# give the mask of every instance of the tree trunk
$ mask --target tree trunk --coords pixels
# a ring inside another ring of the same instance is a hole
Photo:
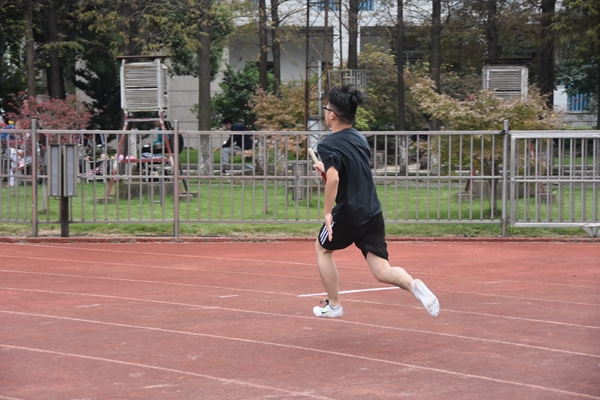
[[[25,23],[25,44],[26,66],[27,75],[26,73],[27,95],[30,97],[36,97],[36,90],[35,67],[34,52],[33,20],[33,13],[32,0],[27,0],[25,6],[25,11],[24,15]]]
[[[552,20],[555,13],[555,6],[556,0],[542,0],[541,33],[540,66],[540,87],[542,94],[548,95],[547,104],[548,107],[553,107],[554,103],[553,95],[554,87],[554,34],[551,28]]]
[[[398,8],[397,15],[398,26],[397,31],[396,50],[397,54],[397,77],[398,81],[397,85],[398,93],[398,124],[397,129],[400,131],[405,131],[405,93],[403,76],[404,72],[403,64],[404,64],[403,50],[404,46],[403,33],[403,0],[398,0],[397,5]],[[408,137],[404,135],[400,135],[398,138],[398,156],[399,174],[405,174],[408,164]]]
[[[272,43],[273,65],[273,94],[276,95],[278,94],[279,85],[281,81],[281,68],[280,61],[281,57],[280,54],[281,46],[279,36],[279,30],[280,22],[278,12],[278,0],[272,0],[271,12],[272,26],[271,33]]]
[[[496,59],[499,57],[498,44],[497,19],[497,0],[488,0],[488,17],[486,30],[487,38],[487,57],[490,59]]]
[[[397,55],[397,71],[398,81],[397,85],[398,93],[398,125],[397,129],[401,131],[405,131],[405,102],[404,83],[403,79],[404,71],[403,65],[404,63],[403,50],[404,46],[403,33],[403,0],[398,0],[397,4],[398,8],[397,15],[398,24],[397,31],[396,49]]]
[[[58,39],[58,23],[55,4],[52,0],[48,6],[47,13],[47,17],[49,40],[49,64],[47,71],[48,94],[50,98],[59,99],[65,99],[65,94],[64,83],[62,79],[62,68],[60,60],[59,50],[57,45]]]
[[[349,36],[348,43],[348,62],[347,69],[358,69],[358,60],[357,56],[358,50],[358,18],[359,0],[349,0],[348,27]]]
[[[133,17],[133,10],[135,7],[135,1],[130,1],[121,3],[121,13],[124,19],[122,27],[122,32],[124,32],[125,38],[123,45],[123,53],[126,55],[136,55],[137,50],[136,48],[135,37],[138,31],[137,22]]]
[[[211,95],[210,88],[211,76],[210,55],[211,39],[210,37],[211,23],[209,12],[204,12],[199,22],[200,46],[198,56],[199,98],[198,127],[198,131],[210,131],[211,127]],[[210,146],[210,135],[201,135],[199,141],[199,154],[198,158],[200,175],[210,175],[212,172],[212,154]],[[210,0],[203,0],[202,5],[204,10],[210,9]]]
[[[433,0],[432,7],[432,19],[431,42],[431,62],[432,78],[436,86],[436,91],[441,94],[441,0]],[[441,124],[439,120],[435,119],[432,122],[432,130],[438,130]]]
[[[267,75],[268,77],[267,60],[268,48],[267,25],[266,0],[258,0],[259,14],[259,86],[266,92],[268,89],[268,82]]]

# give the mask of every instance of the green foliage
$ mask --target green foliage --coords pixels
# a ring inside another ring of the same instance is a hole
[[[411,91],[415,97],[424,113],[443,122],[445,130],[462,131],[502,131],[504,119],[510,121],[510,130],[552,130],[559,129],[562,124],[562,117],[546,106],[546,96],[541,95],[538,89],[534,87],[530,87],[527,98],[521,98],[510,101],[503,101],[490,91],[482,90],[475,94],[467,96],[464,100],[458,100],[446,94],[438,94],[435,90],[433,81],[425,77],[418,78],[412,77]],[[472,137],[472,152],[470,145],[460,147],[458,139],[451,142],[450,135],[439,136],[439,140],[430,141],[430,150],[432,154],[440,154],[441,159],[437,162],[449,168],[442,168],[442,173],[452,174],[454,170],[452,166],[460,163],[464,166],[472,163],[478,166],[478,170],[487,173],[497,172],[498,162],[502,155],[503,147],[497,143],[493,146],[492,135],[477,134]]]
[[[398,108],[397,93],[397,68],[390,51],[384,51],[383,48],[367,44],[364,51],[359,54],[359,69],[365,69],[369,75],[368,86],[368,99],[364,106],[365,110],[369,112],[372,117],[371,121],[368,125],[369,130],[373,131],[382,130],[394,130],[397,123],[397,112]]]
[[[106,2],[95,0],[87,0],[81,12],[82,20],[89,21],[91,30],[97,33],[106,34],[111,38],[112,55],[122,54],[125,48],[129,48],[128,55],[139,54],[163,54],[171,56],[172,72],[177,75],[187,75],[198,76],[198,53],[201,33],[198,25],[205,12],[210,15],[211,59],[211,80],[215,77],[219,69],[225,39],[233,30],[233,5],[214,1],[209,1],[210,7],[206,9],[203,2],[198,0],[164,2],[140,0],[126,2]]]
[[[395,63],[395,58],[389,51],[385,51],[380,47],[367,44],[364,51],[359,55],[359,67],[366,70],[369,75],[368,92],[369,97],[364,107],[372,118],[367,122],[369,131],[396,130],[398,109],[397,96],[397,67]],[[429,64],[424,62],[417,63],[405,66],[405,121],[407,130],[427,130],[427,119],[410,89],[415,82],[414,76],[423,77],[429,76],[430,72]],[[466,69],[460,74],[451,70],[449,65],[444,65],[441,74],[441,89],[443,93],[455,99],[463,100],[481,88],[481,78],[471,69]]]
[[[503,101],[494,95],[491,91],[481,90],[477,93],[466,96],[464,100],[458,100],[447,94],[439,94],[435,91],[433,82],[429,78],[413,76],[410,87],[413,94],[423,112],[434,118],[443,121],[445,130],[457,130],[461,131],[478,130],[502,130],[503,120],[510,120],[511,130],[551,130],[560,128],[562,124],[562,117],[545,106],[546,97],[540,94],[539,89],[530,86],[527,98],[521,98],[510,101]]]
[[[9,95],[11,93],[16,93],[25,89],[25,76],[24,69],[18,57],[18,45],[11,45],[0,43],[0,82],[2,82],[0,93],[0,110],[8,110],[9,108],[8,104],[10,100]]]
[[[223,92],[214,96],[211,100],[212,126],[220,127],[222,118],[227,117],[233,118],[235,122],[241,122],[250,129],[254,129],[256,122],[256,116],[253,112],[250,100],[254,94],[259,84],[259,74],[258,67],[252,63],[246,63],[245,67],[236,71],[232,66],[228,65],[224,75],[223,82],[220,83]],[[268,76],[270,90],[272,90],[273,77],[271,73]],[[196,103],[193,111],[197,112],[198,106]]]
[[[85,62],[83,67],[77,68],[76,73],[78,77],[83,78],[75,80],[75,86],[92,99],[90,106],[99,111],[91,120],[102,129],[109,130],[116,130],[121,129],[121,121],[120,84],[119,67],[110,53],[109,43],[111,39],[104,35],[98,37],[97,40],[90,40],[84,50],[79,53],[80,59]]]
[[[372,111],[367,110],[361,107],[359,107],[356,114],[355,121],[354,125],[356,129],[362,131],[366,131],[370,130],[370,124],[372,124],[376,121]]]

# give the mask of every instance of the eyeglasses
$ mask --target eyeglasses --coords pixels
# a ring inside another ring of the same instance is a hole
[[[333,112],[336,116],[337,117],[339,118],[338,114],[333,110],[329,108],[326,106],[322,106],[323,110]]]

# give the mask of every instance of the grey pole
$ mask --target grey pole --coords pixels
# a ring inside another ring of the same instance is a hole
[[[38,235],[38,206],[37,185],[38,159],[38,155],[37,151],[38,147],[37,119],[32,119],[31,124],[32,136],[31,140],[33,141],[32,144],[32,198],[33,202],[32,209],[32,236],[37,237]]]
[[[178,158],[179,154],[179,121],[175,119],[174,124],[174,134],[173,138],[174,146],[173,163],[171,167],[174,175],[174,237],[179,239],[179,191],[180,187],[179,176],[179,162]]]
[[[509,121],[504,119],[503,128],[503,161],[502,184],[502,237],[507,237],[508,235],[507,213],[508,197],[508,184],[507,180],[509,163],[508,162],[508,151]]]

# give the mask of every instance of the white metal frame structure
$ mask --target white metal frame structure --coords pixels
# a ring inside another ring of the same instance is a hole
[[[526,98],[528,93],[528,67],[520,65],[486,65],[482,72],[483,88],[489,90],[493,90],[495,96],[499,97],[504,100],[510,100],[517,97]]]
[[[124,115],[124,123],[123,130],[127,130],[131,121],[160,121],[163,130],[165,130],[164,121],[167,113],[168,105],[167,78],[167,68],[161,61],[168,56],[121,56],[116,58],[121,60],[120,74],[121,80],[121,105]],[[144,118],[137,118],[132,115],[137,112],[153,112],[157,113],[157,117]],[[146,59],[151,61],[138,61],[141,59]]]

